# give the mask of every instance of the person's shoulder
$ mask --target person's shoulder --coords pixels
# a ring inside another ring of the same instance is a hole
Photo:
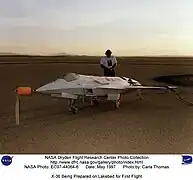
[[[102,58],[101,56],[100,63],[104,63],[105,61],[105,57],[103,56]]]
[[[112,57],[112,58],[115,64],[116,62],[117,64],[117,60],[115,56]]]

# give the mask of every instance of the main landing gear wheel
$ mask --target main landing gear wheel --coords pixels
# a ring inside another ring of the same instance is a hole
[[[99,102],[97,98],[96,97],[92,98],[94,97],[91,97],[91,106],[95,105],[96,107],[99,103]]]
[[[120,99],[115,102],[115,107],[116,109],[120,108]]]
[[[94,106],[95,104],[97,106],[99,103],[100,102],[96,99],[93,99]]]

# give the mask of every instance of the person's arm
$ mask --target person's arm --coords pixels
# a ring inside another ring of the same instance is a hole
[[[100,64],[101,68],[105,69],[109,69],[104,65],[104,59],[102,58],[100,62]]]
[[[117,65],[116,62],[112,67],[113,70]]]
[[[114,58],[114,63],[111,69],[114,69],[117,65],[117,61],[115,57]]]
[[[105,69],[109,69],[108,68],[101,64],[101,68]]]

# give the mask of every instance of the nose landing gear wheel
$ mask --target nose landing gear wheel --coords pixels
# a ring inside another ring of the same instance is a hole
[[[78,108],[75,106],[75,101],[76,100],[73,99],[69,100],[68,107],[70,108],[68,108],[70,112],[73,112],[71,113],[76,114],[78,112]]]
[[[78,108],[74,107],[70,107],[72,108],[68,108],[70,109],[68,110],[74,114],[76,114],[78,112]]]

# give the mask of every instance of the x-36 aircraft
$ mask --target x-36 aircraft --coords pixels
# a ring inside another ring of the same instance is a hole
[[[120,103],[121,95],[125,93],[129,93],[135,91],[137,91],[141,99],[142,98],[140,90],[144,89],[157,90],[155,89],[168,90],[175,89],[178,87],[170,86],[146,86],[142,85],[137,81],[133,79],[125,77],[111,77],[97,76],[85,75],[74,73],[68,73],[54,81],[44,85],[34,90],[37,93],[46,94],[52,97],[65,98],[69,100],[68,107],[70,111],[74,114],[78,113],[78,108],[76,102],[81,100],[84,104],[84,98],[88,97],[92,99],[91,102],[96,105],[99,103],[99,98],[103,97],[110,101],[111,101],[115,104],[115,108],[120,108]],[[20,88],[20,95],[30,92],[32,92],[28,89],[24,89]]]

